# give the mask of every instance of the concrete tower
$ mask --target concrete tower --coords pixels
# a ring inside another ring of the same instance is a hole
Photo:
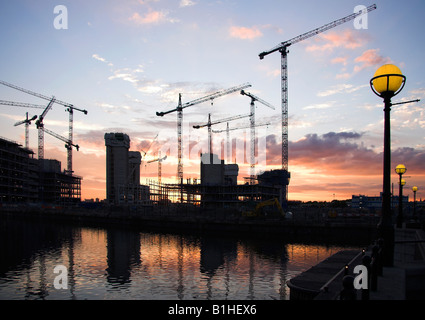
[[[129,170],[129,155],[130,139],[128,135],[123,133],[105,133],[106,157],[106,198],[108,203],[113,203],[117,204],[120,203],[121,198],[125,198],[125,188],[128,184]]]

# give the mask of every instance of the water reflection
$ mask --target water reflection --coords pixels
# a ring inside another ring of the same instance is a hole
[[[0,221],[0,253],[2,258],[0,264],[0,299],[203,299],[289,299],[289,292],[286,281],[342,248],[337,246],[290,244],[279,241],[266,241],[239,239],[235,237],[209,236],[198,237],[194,236],[153,233],[148,233],[116,228],[103,229],[99,228],[86,228],[34,221],[21,221],[10,219]],[[68,289],[55,289],[53,284],[56,275],[52,271],[56,265],[65,265],[68,271]]]

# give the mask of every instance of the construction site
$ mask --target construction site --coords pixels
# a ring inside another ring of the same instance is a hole
[[[261,60],[270,54],[278,51],[281,55],[281,169],[271,170],[257,174],[255,169],[257,149],[256,128],[269,123],[256,123],[255,112],[256,104],[275,110],[273,105],[245,90],[252,86],[248,83],[217,92],[183,104],[181,94],[179,94],[177,107],[167,111],[159,111],[155,114],[160,118],[170,114],[177,114],[177,174],[175,183],[161,183],[161,164],[167,156],[161,157],[161,153],[148,163],[158,162],[158,180],[149,180],[145,186],[141,184],[140,164],[144,159],[140,151],[129,151],[130,137],[124,133],[105,133],[106,159],[106,196],[105,203],[109,206],[169,206],[175,203],[192,205],[203,208],[242,208],[247,205],[252,208],[262,204],[275,205],[279,210],[287,206],[290,175],[288,161],[288,47],[352,20],[364,13],[360,11],[295,37],[259,54]],[[25,146],[5,139],[1,140],[1,180],[0,198],[2,203],[13,202],[49,202],[57,204],[75,203],[81,201],[81,177],[74,174],[72,163],[72,152],[74,148],[78,151],[80,147],[73,142],[73,115],[75,110],[87,115],[87,110],[77,108],[69,103],[22,88],[0,80],[0,84],[47,101],[47,105],[36,105],[20,102],[0,100],[0,104],[18,107],[43,109],[41,116],[23,119],[14,126],[25,124],[26,129]],[[212,121],[209,113],[208,123],[193,126],[194,129],[208,128],[208,152],[201,154],[199,179],[188,179],[184,182],[182,140],[183,110],[233,93],[239,93],[250,100],[250,113]],[[212,148],[212,133],[226,131],[227,135],[227,154],[231,154],[228,131],[248,128],[250,132],[249,154],[250,172],[244,184],[238,184],[239,164],[227,164],[215,154]],[[44,127],[43,121],[53,104],[62,105],[69,114],[69,137],[61,136]],[[60,161],[44,159],[44,132],[64,142],[67,153],[67,168],[62,171]],[[38,130],[38,157],[34,160],[34,154],[28,147],[28,126],[34,120]],[[229,122],[244,118],[249,118],[249,126],[230,129]],[[227,130],[213,131],[212,126],[220,123],[227,123]],[[367,8],[367,12],[377,9],[374,5]]]
[[[4,81],[0,81],[1,84],[17,91],[48,101],[47,105],[41,105],[12,101],[0,100],[0,104],[12,107],[39,109],[43,110],[39,116],[28,117],[28,111],[24,120],[16,122],[15,126],[25,125],[25,145],[0,137],[0,201],[2,206],[19,204],[24,205],[40,204],[46,207],[66,207],[73,206],[81,202],[81,183],[82,177],[74,174],[72,162],[72,153],[74,147],[78,152],[79,146],[73,143],[73,115],[75,110],[87,115],[87,110],[79,109],[71,104],[58,100],[54,96],[50,97],[22,88]],[[69,120],[68,137],[64,137],[46,128],[43,121],[55,103],[65,107],[65,111],[69,113]],[[44,133],[46,133],[65,143],[65,148],[67,152],[67,168],[62,171],[61,162],[55,159],[45,159],[44,154]],[[34,120],[38,133],[37,159],[29,146],[29,126]]]

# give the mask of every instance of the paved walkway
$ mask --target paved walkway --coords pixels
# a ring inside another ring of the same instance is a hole
[[[382,276],[378,277],[377,291],[369,291],[369,300],[406,300],[405,289],[405,285],[406,281],[405,276],[405,270],[402,268],[396,267],[384,267]]]
[[[425,261],[418,259],[418,244],[412,241],[423,241],[422,237],[423,233],[418,237],[417,229],[404,229],[395,229],[395,235],[394,264],[392,267],[384,267],[382,276],[378,277],[377,291],[370,291],[369,296],[370,300],[406,300],[408,292],[416,289],[412,287],[412,281],[418,284],[423,283],[425,268]]]
[[[384,267],[382,271],[382,275],[377,277],[377,289],[373,292],[370,287],[368,300],[396,300],[425,299],[425,232],[417,229],[404,229],[395,229],[394,263],[392,267]],[[359,251],[343,250],[323,261],[289,281],[287,285],[291,288],[290,300],[331,300],[340,299],[342,287],[342,281],[345,274],[353,275],[353,268],[358,265],[362,264],[363,255]],[[356,290],[355,293],[357,300],[362,300],[362,290]],[[370,256],[371,252],[369,251],[365,253]]]

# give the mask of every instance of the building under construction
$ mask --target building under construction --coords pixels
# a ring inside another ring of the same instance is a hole
[[[258,176],[256,181],[250,181],[249,183],[237,184],[237,180],[239,168],[237,164],[225,164],[223,160],[218,159],[218,156],[213,154],[201,154],[200,172],[201,179],[188,179],[184,184],[160,184],[155,181],[149,181],[151,200],[156,204],[168,205],[174,202],[186,203],[205,208],[240,208],[248,204],[257,203],[272,199],[277,199],[280,203],[284,205],[286,200],[286,192],[289,181],[289,174],[283,170],[277,170],[267,171]]]
[[[130,145],[130,138],[127,134],[121,133],[105,133],[104,137],[106,149],[106,199],[107,203],[113,205],[136,204],[143,205],[150,204],[149,191],[148,186],[140,185],[140,175],[141,153],[136,151],[129,151]]]
[[[82,177],[67,173],[61,170],[61,162],[56,160],[42,159],[35,159],[33,151],[23,147],[16,142],[2,138],[0,138],[0,204],[31,204],[35,203],[50,204],[65,206],[72,205],[81,201],[81,183]]]

